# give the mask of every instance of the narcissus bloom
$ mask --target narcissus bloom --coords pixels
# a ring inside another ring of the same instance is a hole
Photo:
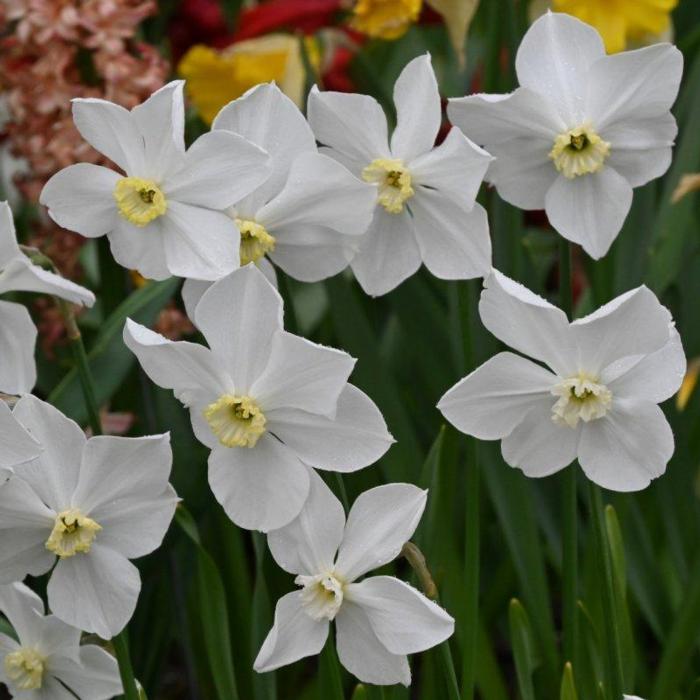
[[[35,292],[53,295],[74,303],[92,306],[96,300],[91,291],[34,264],[19,248],[11,210],[7,202],[0,202],[0,293],[19,291]],[[0,301],[0,391],[11,394],[18,394],[31,391],[36,381],[36,366],[34,358],[34,350],[37,333],[36,328],[25,306],[12,302]]]
[[[172,459],[168,435],[133,438],[99,436],[88,439],[78,425],[50,405],[32,396],[23,396],[13,410],[15,418],[45,447],[39,458],[14,468],[14,474],[0,488],[0,582],[10,582],[52,571],[48,585],[48,601],[52,612],[64,622],[107,639],[121,631],[133,614],[141,586],[139,572],[129,560],[149,554],[160,545],[174,513],[177,497],[168,482]]]
[[[68,700],[73,697],[82,700],[107,700],[123,693],[123,689],[116,660],[106,651],[94,644],[80,645],[81,630],[64,623],[53,615],[46,616],[42,599],[21,582],[0,586],[0,611],[12,625],[16,638],[0,633],[0,680],[8,689],[12,697],[24,700]]]
[[[482,322],[499,340],[546,366],[506,351],[498,354],[454,386],[441,399],[438,406],[446,418],[461,431],[485,440],[501,439],[504,461],[532,477],[542,477],[560,470],[577,458],[588,478],[603,487],[618,491],[641,490],[663,473],[674,449],[673,435],[664,414],[657,404],[673,396],[682,382],[686,365],[682,346],[669,312],[648,288],[641,287],[621,295],[588,316],[569,323],[565,313],[495,270],[485,283],[479,307]]]
[[[182,81],[174,81],[160,89],[142,104],[129,111],[113,103],[98,99],[77,99],[72,102],[75,125],[87,142],[121,168],[123,174],[101,166],[85,163],[69,166],[52,177],[42,191],[41,202],[48,207],[50,216],[60,225],[88,237],[108,236],[114,258],[123,266],[137,270],[146,278],[163,279],[172,275],[200,279],[216,279],[238,267],[238,250],[231,246],[230,221],[223,210],[246,195],[269,175],[268,157],[261,149],[235,134],[220,132],[204,134],[185,151]]]
[[[415,59],[404,68],[395,85],[394,95],[399,120],[389,143],[386,117],[375,99],[366,95],[311,91],[307,114],[318,141],[326,146],[322,151],[343,163],[357,176],[376,186],[376,201],[374,217],[350,266],[365,291],[373,296],[385,294],[417,271],[422,261],[435,276],[445,279],[462,279],[482,276],[490,270],[491,250],[486,213],[474,200],[491,160],[490,156],[456,129],[452,129],[443,143],[435,149],[434,144],[441,122],[441,101],[429,54]]]
[[[410,484],[390,484],[366,491],[356,500],[346,520],[342,506],[318,475],[312,474],[309,498],[301,513],[290,525],[269,534],[268,543],[273,557],[284,570],[296,575],[295,583],[302,588],[282,597],[277,603],[274,624],[259,652],[253,668],[260,672],[270,671],[321,651],[328,637],[330,622],[335,620],[337,649],[340,662],[361,681],[381,685],[400,683],[409,686],[411,678],[407,655],[429,649],[450,637],[454,629],[454,620],[450,615],[411,586],[392,576],[375,576],[356,582],[368,572],[384,565],[396,558],[417,527],[425,506],[427,493]]]
[[[506,201],[525,210],[545,209],[552,225],[563,237],[580,244],[593,259],[604,256],[623,225],[632,203],[632,190],[662,175],[668,169],[677,126],[670,109],[678,93],[683,67],[682,53],[668,43],[610,56],[606,55],[601,36],[591,27],[568,15],[549,13],[533,23],[518,49],[516,66],[520,87],[508,95],[479,94],[450,100],[447,112],[452,122],[496,157],[487,177]]]
[[[356,361],[344,352],[315,344],[283,330],[281,297],[260,271],[251,263],[212,285],[202,296],[194,311],[194,322],[205,338],[210,348],[187,342],[173,342],[128,319],[123,338],[151,379],[159,386],[174,390],[175,396],[189,408],[193,428],[198,440],[211,449],[209,460],[209,484],[230,518],[241,527],[266,531],[285,525],[298,515],[309,493],[309,467],[345,472],[368,466],[381,457],[393,441],[376,406],[363,392],[346,382]]]
[[[226,130],[240,134],[270,154],[272,174],[266,181],[227,211],[231,217],[231,245],[240,246],[241,266],[254,261],[272,282],[276,279],[270,260],[295,279],[311,282],[335,275],[346,267],[354,255],[371,220],[374,209],[375,191],[373,187],[359,180],[342,165],[328,156],[319,154],[312,131],[298,108],[274,84],[268,83],[254,88],[222,109],[213,123],[213,130]],[[189,315],[193,314],[193,306],[208,285],[204,282],[187,280],[183,291]]]

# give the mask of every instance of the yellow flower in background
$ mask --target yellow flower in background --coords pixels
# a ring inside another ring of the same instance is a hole
[[[210,124],[220,109],[259,83],[275,81],[283,92],[298,105],[302,106],[306,76],[299,38],[284,34],[271,34],[262,37],[239,42],[223,50],[217,50],[204,45],[195,45],[187,52],[178,65],[178,72],[186,81],[188,96],[206,123]],[[308,39],[306,47],[312,65],[317,68],[320,60],[318,49],[313,39]]]
[[[670,25],[670,14],[677,4],[678,0],[553,0],[553,9],[573,15],[593,26],[599,31],[603,38],[608,52],[612,53],[624,50],[629,42],[637,42],[651,35],[660,35],[667,31]]]
[[[354,29],[373,38],[392,40],[401,37],[418,18],[422,7],[422,0],[357,0],[354,6],[350,26]]]
[[[695,358],[689,362],[683,382],[676,396],[676,406],[679,411],[683,411],[686,407],[696,388],[700,371],[700,358]]]

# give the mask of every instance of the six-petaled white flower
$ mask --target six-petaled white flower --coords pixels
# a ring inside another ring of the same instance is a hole
[[[42,599],[22,583],[0,586],[0,611],[12,625],[17,639],[0,632],[0,682],[4,683],[13,697],[23,700],[106,700],[122,694],[123,690],[116,660],[106,651],[94,644],[80,645],[81,631],[63,622],[53,615],[45,615]]]
[[[173,342],[128,319],[123,338],[151,379],[160,386],[174,390],[176,397],[189,407],[193,428],[198,439],[212,450],[209,457],[209,482],[213,492],[232,520],[241,527],[266,531],[285,525],[298,515],[309,492],[308,466],[339,471],[351,471],[373,464],[393,443],[379,410],[363,392],[346,382],[356,361],[344,352],[313,343],[283,330],[281,297],[259,269],[251,263],[212,285],[202,296],[194,311],[194,321],[210,347],[186,342]]]
[[[308,106],[309,121],[318,141],[327,147],[321,150],[346,165],[353,173],[376,186],[376,204],[374,217],[351,267],[364,290],[373,296],[385,294],[417,271],[422,261],[436,277],[447,279],[475,278],[488,273],[491,263],[491,249],[486,212],[474,200],[491,160],[490,155],[474,144],[457,129],[452,129],[442,144],[433,148],[441,122],[441,104],[437,83],[429,55],[413,59],[404,69],[395,84],[394,99],[398,116],[396,128],[389,143],[386,118],[379,104],[370,96],[311,90]]]
[[[632,189],[662,175],[668,169],[677,126],[670,109],[678,93],[683,67],[683,54],[670,44],[659,44],[638,50],[607,56],[599,32],[574,17],[550,12],[531,25],[518,50],[516,66],[520,87],[508,95],[479,94],[450,100],[447,113],[451,121],[496,157],[487,177],[505,200],[526,210],[545,209],[552,225],[565,238],[579,244],[595,259],[604,256],[623,225],[632,203]]]
[[[184,108],[181,81],[174,81],[156,92],[142,104],[129,111],[113,103],[93,98],[73,100],[73,115],[76,126],[85,140],[121,168],[122,174],[105,167],[85,163],[69,166],[52,177],[42,191],[41,202],[48,207],[50,216],[60,225],[88,237],[108,236],[114,257],[121,265],[137,270],[147,278],[163,279],[172,275],[207,280],[217,279],[239,266],[239,250],[232,242],[231,221],[222,211],[256,188],[269,174],[268,158],[264,151],[236,134],[221,131],[206,133],[184,150]]]
[[[133,614],[140,588],[140,578],[137,568],[128,560],[149,554],[160,545],[174,513],[177,497],[168,482],[172,459],[168,435],[133,438],[99,436],[88,439],[78,425],[50,405],[32,396],[23,396],[12,411],[16,418],[45,449],[40,456],[15,468],[14,473],[0,488],[0,582],[11,582],[23,579],[26,574],[41,575],[53,568],[48,585],[48,600],[51,611],[64,622],[107,639],[119,633]]]
[[[406,655],[422,651],[441,643],[453,633],[454,621],[450,615],[411,586],[392,576],[375,576],[356,582],[360,577],[396,558],[417,527],[425,506],[427,493],[412,485],[395,483],[371,489],[357,498],[346,521],[342,506],[318,475],[312,474],[309,498],[299,516],[286,527],[269,533],[268,542],[272,554],[279,566],[296,576],[295,583],[302,588],[285,595],[277,602],[274,624],[259,652],[253,668],[260,672],[270,671],[321,651],[328,637],[330,621],[335,620],[337,649],[340,662],[361,681],[381,685],[400,683],[410,685],[411,675]]]
[[[486,328],[507,345],[547,366],[506,351],[498,354],[452,387],[437,405],[447,419],[461,431],[485,440],[501,439],[504,461],[533,477],[545,476],[560,470],[577,458],[588,478],[603,487],[619,491],[639,490],[663,473],[674,449],[673,435],[659,404],[674,394],[681,384],[687,365],[682,346],[669,312],[648,288],[641,287],[621,295],[588,316],[569,323],[564,312],[495,270],[485,282],[479,306],[480,317]]]

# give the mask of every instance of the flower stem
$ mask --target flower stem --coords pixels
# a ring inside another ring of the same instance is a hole
[[[124,690],[124,696],[125,700],[139,700],[140,696],[136,686],[136,683],[131,663],[128,643],[125,629],[120,633],[111,639],[116,654],[121,678]]]
[[[322,696],[331,700],[344,700],[344,693],[339,662],[336,653],[333,639],[329,636],[325,646],[322,651],[320,660],[322,676],[325,680],[324,689]]]

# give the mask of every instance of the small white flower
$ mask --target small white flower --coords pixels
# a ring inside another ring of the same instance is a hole
[[[298,515],[309,492],[309,479],[307,465],[323,469],[351,471],[367,466],[380,458],[393,442],[379,410],[363,392],[346,382],[356,361],[343,352],[315,344],[283,330],[281,296],[252,263],[210,286],[196,306],[194,321],[210,347],[184,342],[173,342],[128,319],[123,338],[151,379],[161,387],[173,389],[177,398],[189,407],[193,428],[198,440],[211,449],[209,460],[209,484],[230,518],[241,527],[265,531],[285,525]]]
[[[74,303],[92,307],[95,301],[93,293],[87,289],[33,264],[19,248],[11,210],[7,202],[0,202],[0,294],[8,292],[36,292],[54,295]],[[0,366],[0,391],[11,394],[19,394],[31,391],[36,381],[36,368],[34,353],[37,331],[26,308],[22,304],[0,301],[0,355],[2,359]]]
[[[113,161],[124,173],[87,163],[69,166],[52,177],[42,191],[41,202],[48,207],[50,216],[60,225],[88,237],[108,236],[114,257],[123,266],[135,269],[147,278],[164,279],[171,275],[208,280],[217,279],[239,266],[238,248],[231,242],[231,221],[222,211],[258,186],[269,174],[268,158],[264,151],[238,135],[225,132],[204,133],[187,151],[184,146],[184,108],[181,81],[174,81],[158,90],[142,104],[129,111],[108,101],[93,98],[73,100],[73,118],[80,133],[92,146]]]
[[[394,99],[398,115],[397,126],[389,142],[386,118],[379,104],[370,96],[312,90],[309,96],[308,117],[318,141],[327,147],[321,151],[342,162],[356,175],[376,186],[376,206],[373,220],[351,265],[356,276],[365,291],[373,296],[385,294],[417,271],[422,261],[435,276],[445,279],[462,279],[483,276],[491,267],[491,250],[486,213],[474,200],[492,158],[456,129],[452,129],[443,143],[434,148],[442,117],[440,97],[429,54],[412,60],[404,69],[395,84]]]
[[[346,521],[342,506],[318,475],[312,474],[309,498],[299,516],[288,526],[269,533],[268,542],[273,557],[284,570],[296,575],[295,581],[301,588],[282,597],[277,603],[274,624],[259,652],[253,668],[259,672],[270,671],[321,651],[327,639],[330,622],[335,619],[337,649],[340,662],[362,682],[383,685],[399,683],[410,685],[411,675],[406,655],[426,650],[444,641],[454,632],[454,620],[450,615],[411,586],[391,576],[369,577],[358,583],[356,579],[396,558],[417,527],[425,506],[427,493],[410,484],[390,484],[366,491],[355,501]]]
[[[41,575],[53,568],[48,585],[48,599],[51,610],[61,621],[108,639],[120,632],[133,614],[141,585],[138,569],[128,560],[146,555],[159,546],[169,526],[178,499],[168,481],[172,459],[168,435],[133,438],[99,436],[88,439],[78,425],[50,405],[32,396],[23,396],[14,409],[15,418],[44,446],[44,452],[36,459],[15,468],[14,474],[0,489],[0,582],[20,581],[26,575]]]
[[[0,681],[6,685],[12,697],[24,700],[61,700],[75,697],[79,700],[107,700],[123,693],[123,689],[116,660],[99,646],[90,644],[80,645],[81,630],[66,624],[53,615],[45,616],[42,599],[21,582],[0,586],[0,610],[14,628],[17,639],[0,633]]]
[[[664,414],[657,404],[673,396],[685,375],[686,359],[670,313],[645,286],[621,295],[588,316],[569,323],[565,313],[495,270],[486,280],[479,307],[481,319],[488,330],[510,347],[545,364],[546,367],[509,352],[499,353],[454,386],[442,398],[437,406],[448,420],[461,431],[485,440],[501,439],[504,461],[532,477],[546,476],[560,470],[577,458],[588,478],[603,487],[618,491],[640,490],[663,473],[674,449],[673,435]]]
[[[518,50],[516,66],[520,87],[507,95],[480,94],[449,100],[448,113],[451,121],[496,157],[487,177],[506,201],[527,210],[545,209],[552,225],[563,237],[581,245],[595,259],[604,256],[623,225],[632,203],[632,190],[662,175],[669,168],[677,126],[670,109],[678,93],[683,67],[682,53],[668,43],[608,56],[597,30],[566,14],[548,13],[532,24]]]

